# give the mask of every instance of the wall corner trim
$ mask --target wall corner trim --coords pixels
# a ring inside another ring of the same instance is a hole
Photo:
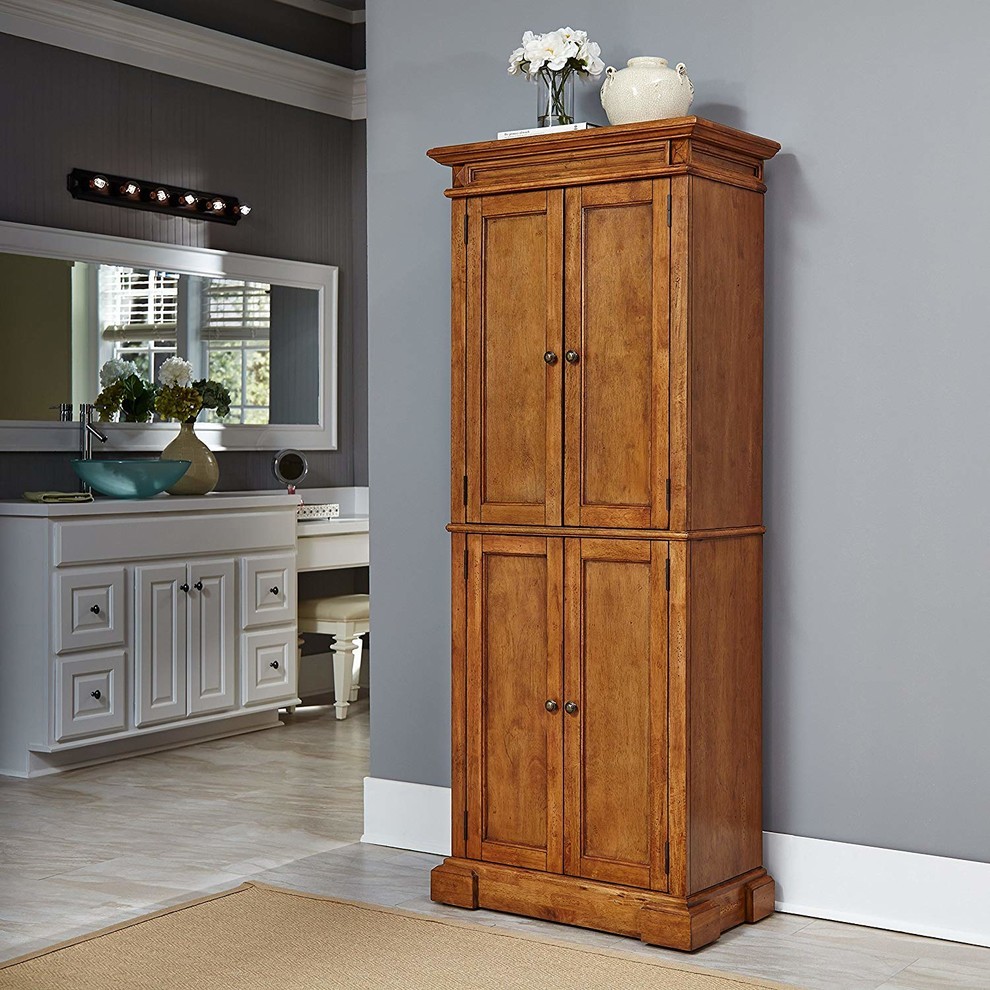
[[[451,848],[451,792],[449,788],[372,777],[364,777],[364,831],[361,842],[449,856]]]
[[[776,882],[778,911],[990,947],[990,864],[778,833],[764,832],[764,863]],[[449,856],[451,831],[450,789],[366,776],[365,783],[364,842]]]
[[[228,90],[355,121],[366,117],[365,70],[352,70],[267,46],[109,0],[0,0],[0,32]]]

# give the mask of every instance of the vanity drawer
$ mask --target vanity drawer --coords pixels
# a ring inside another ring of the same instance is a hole
[[[294,627],[245,633],[242,638],[242,677],[244,704],[249,705],[269,701],[295,698],[297,690],[297,633]]]
[[[278,623],[296,623],[296,575],[294,554],[247,556],[241,559],[242,595],[242,627],[247,628],[272,625]]]
[[[94,655],[56,660],[56,703],[55,732],[56,740],[60,742],[82,736],[112,733],[126,729],[125,653],[121,650]]]
[[[56,606],[55,653],[63,653],[79,650],[123,645],[125,641],[125,573],[122,567],[103,568],[78,568],[60,572],[56,578]]]

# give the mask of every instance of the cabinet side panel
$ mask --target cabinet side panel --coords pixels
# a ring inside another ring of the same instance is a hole
[[[759,525],[762,519],[763,205],[762,194],[694,177],[690,178],[689,291],[689,349],[690,403],[689,460],[690,495],[688,512],[689,528],[698,529]]]
[[[742,537],[689,543],[690,562],[689,691],[689,893],[703,889],[762,865],[762,793],[761,784],[762,536]]]
[[[451,251],[451,502],[451,521],[464,521],[466,514],[466,494],[462,479],[467,475],[465,441],[466,419],[466,239],[466,200],[452,202]]]

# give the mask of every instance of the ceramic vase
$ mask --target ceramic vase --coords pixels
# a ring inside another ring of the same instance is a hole
[[[625,68],[618,71],[610,65],[606,70],[606,77],[601,90],[601,103],[612,125],[644,121],[663,119],[685,115],[693,100],[694,88],[688,77],[684,62],[672,69],[665,58],[640,56],[629,59]]]
[[[167,489],[168,493],[174,495],[202,495],[214,491],[219,479],[219,467],[215,455],[195,434],[193,422],[184,422],[180,424],[179,434],[164,448],[161,459],[186,460],[190,461],[190,466],[184,475],[172,486]]]

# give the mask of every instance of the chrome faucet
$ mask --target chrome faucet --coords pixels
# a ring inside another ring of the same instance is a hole
[[[87,460],[92,458],[92,441],[94,437],[102,443],[107,443],[108,436],[92,425],[94,405],[82,402],[79,406],[80,440],[79,459]]]

